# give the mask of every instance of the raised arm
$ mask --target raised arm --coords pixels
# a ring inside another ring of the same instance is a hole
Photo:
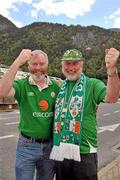
[[[8,70],[4,75],[2,79],[0,81],[0,97],[4,97],[9,95],[10,96],[14,96],[14,90],[12,86],[13,84],[13,82],[15,78],[15,76],[19,67],[20,67],[24,64],[29,60],[30,60],[30,59],[32,55],[31,50],[27,49],[23,49],[19,55],[15,60]]]
[[[116,66],[119,55],[120,54],[119,51],[113,48],[109,48],[111,49],[106,49],[105,61],[106,65],[108,78],[107,83],[107,91],[105,99],[105,102],[108,102],[113,103],[117,101],[119,96],[120,86],[120,80],[118,75]]]

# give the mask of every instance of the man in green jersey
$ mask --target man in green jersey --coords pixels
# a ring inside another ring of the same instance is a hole
[[[36,170],[36,180],[53,180],[54,172],[54,161],[48,158],[50,154],[52,147],[52,133],[53,115],[54,107],[56,96],[59,90],[59,87],[55,80],[51,79],[47,74],[48,64],[48,56],[43,51],[39,50],[32,51],[28,49],[23,49],[19,55],[10,67],[6,74],[3,77],[0,83],[0,97],[9,96],[14,96],[18,103],[20,112],[20,119],[19,128],[20,134],[18,142],[17,150],[16,155],[16,180],[33,180],[34,176],[35,168]],[[18,68],[25,64],[27,62],[29,71],[29,76],[23,79],[14,81]]]
[[[50,158],[56,160],[56,180],[67,180],[65,179],[74,180],[98,180],[97,173],[97,133],[96,110],[96,106],[101,102],[116,102],[119,96],[120,83],[116,68],[117,60],[119,56],[119,51],[113,48],[111,48],[106,50],[105,61],[108,75],[107,86],[100,80],[94,78],[90,78],[86,76],[82,73],[83,63],[83,59],[82,55],[80,51],[76,49],[67,50],[64,54],[62,60],[62,71],[66,78],[66,80],[62,83],[60,91],[57,96],[55,108],[54,130],[53,141],[54,145],[51,153]]]

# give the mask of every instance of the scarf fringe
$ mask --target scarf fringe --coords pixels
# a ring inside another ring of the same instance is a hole
[[[65,143],[60,143],[60,145],[58,146],[54,145],[51,152],[50,156],[50,160],[51,159],[58,161],[63,161],[65,159],[69,159],[73,160],[78,161],[80,162],[81,160],[80,153],[80,149],[78,145]]]

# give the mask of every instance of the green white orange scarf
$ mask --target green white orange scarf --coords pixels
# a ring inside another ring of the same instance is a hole
[[[54,130],[54,132],[53,144],[54,144],[50,157],[50,158],[58,161],[62,161],[65,159],[72,159],[76,161],[80,161],[81,160],[80,155],[80,147],[82,136],[82,121],[84,105],[85,96],[86,82],[86,78],[84,74],[82,73],[73,88],[70,96],[68,101],[66,101],[67,95],[67,80],[64,81],[62,85],[59,93],[57,97],[55,108]]]

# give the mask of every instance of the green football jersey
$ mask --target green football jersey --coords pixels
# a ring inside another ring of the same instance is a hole
[[[106,93],[106,88],[105,84],[101,81],[97,79],[93,78],[90,78],[86,77],[86,83],[85,100],[84,109],[83,113],[82,128],[82,141],[80,147],[80,152],[84,154],[95,152],[97,151],[97,128],[96,111],[97,105],[104,100]],[[67,91],[68,96],[67,101],[70,96],[70,94],[74,85],[77,82],[75,81],[67,81]]]
[[[29,79],[27,76],[27,78],[19,80],[14,81],[13,88],[14,86],[15,92],[15,99],[17,100],[19,107],[20,113],[20,117],[19,130],[29,136],[35,138],[48,138],[52,136],[52,128],[54,112],[54,108],[56,97],[58,93],[59,89],[59,85],[58,84],[55,80],[51,80],[47,88],[44,88],[41,92],[36,85],[32,85],[29,83]]]

